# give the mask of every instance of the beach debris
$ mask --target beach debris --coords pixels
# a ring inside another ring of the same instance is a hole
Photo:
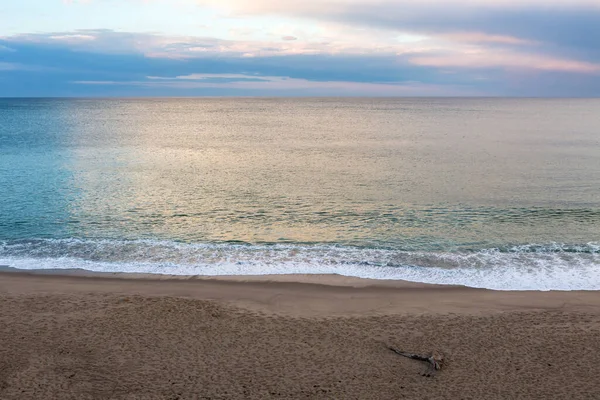
[[[423,361],[428,363],[428,367],[422,374],[422,376],[430,377],[434,377],[437,371],[441,370],[444,364],[444,357],[439,353],[434,352],[426,355],[416,354],[402,351],[398,349],[388,345],[388,349],[392,351],[401,356],[416,360]]]

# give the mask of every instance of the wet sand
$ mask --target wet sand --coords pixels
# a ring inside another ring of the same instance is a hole
[[[71,271],[70,275],[0,272],[0,399],[256,399],[273,398],[364,399],[563,399],[600,399],[598,355],[600,347],[600,294],[596,292],[503,292],[387,281],[373,281],[331,276],[236,277],[214,279],[84,274]],[[421,376],[425,364],[397,356],[386,348],[386,344],[417,353],[442,352],[448,363],[435,379]]]

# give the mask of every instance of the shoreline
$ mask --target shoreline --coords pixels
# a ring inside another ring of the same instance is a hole
[[[600,290],[590,289],[576,289],[572,290],[554,289],[543,290],[539,289],[497,289],[481,287],[476,287],[459,284],[431,283],[398,279],[368,278],[332,273],[298,273],[247,275],[189,275],[154,273],[138,272],[115,272],[95,271],[79,268],[20,269],[5,265],[0,265],[0,275],[47,276],[70,277],[127,280],[154,281],[201,281],[254,282],[289,283],[323,285],[321,286],[365,287],[416,288],[457,288],[505,293],[563,293],[576,292],[589,293],[600,292]]]
[[[121,272],[101,272],[88,270],[80,268],[66,269],[20,269],[0,264],[0,275],[4,274],[42,276],[74,277],[107,279],[153,281],[214,281],[237,282],[270,282],[308,284],[327,286],[358,287],[366,287],[370,286],[383,287],[408,288],[467,288],[479,290],[480,288],[472,288],[461,285],[434,284],[394,279],[380,279],[364,278],[335,274],[274,274],[252,275],[182,275],[155,273]],[[492,289],[481,289],[488,290],[497,291]]]
[[[12,294],[39,293],[65,295],[77,293],[130,294],[153,297],[175,297],[214,301],[258,312],[308,317],[391,315],[398,314],[447,314],[486,315],[500,312],[543,310],[598,311],[600,315],[600,297],[596,291],[499,291],[450,285],[436,285],[403,281],[375,280],[334,275],[275,275],[253,276],[189,276],[119,273],[101,273],[82,270],[18,270],[4,267],[0,272],[0,293]]]

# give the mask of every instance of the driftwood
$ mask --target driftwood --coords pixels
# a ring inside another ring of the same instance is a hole
[[[428,355],[423,355],[410,353],[402,351],[390,346],[388,346],[389,349],[399,355],[412,359],[427,362],[429,367],[421,374],[427,377],[433,377],[438,371],[442,369],[444,363],[444,359],[442,355],[438,353],[432,353]]]

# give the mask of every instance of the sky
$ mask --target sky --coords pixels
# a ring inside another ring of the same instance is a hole
[[[600,0],[170,0],[0,0],[0,97],[225,96],[473,96],[600,97]]]

